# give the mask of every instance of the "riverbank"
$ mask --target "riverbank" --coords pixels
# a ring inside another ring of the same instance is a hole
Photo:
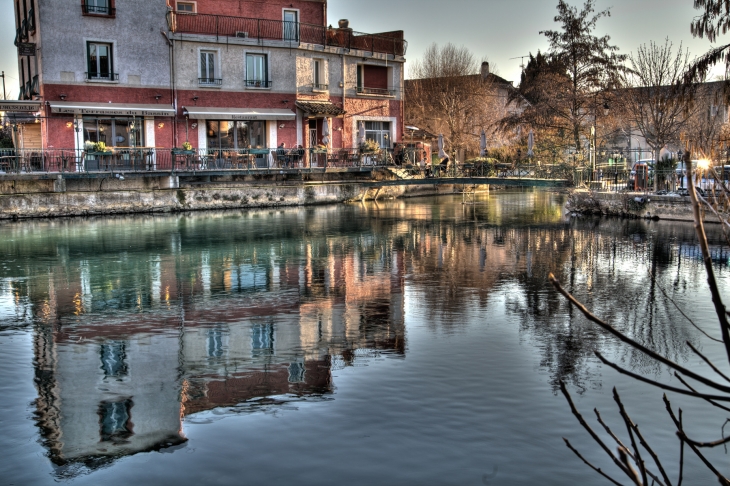
[[[568,213],[611,216],[615,216],[627,218],[654,219],[690,222],[694,221],[689,197],[647,195],[640,193],[604,193],[581,190],[574,190],[567,200],[565,208]],[[710,212],[705,213],[705,222],[719,222],[718,218]]]
[[[342,181],[298,181],[269,179],[259,180],[236,179],[232,177],[203,177],[184,179],[169,177],[147,178],[143,177],[121,178],[111,176],[103,178],[69,179],[53,178],[25,180],[0,181],[0,219],[17,219],[146,213],[159,213],[207,210],[259,208],[333,204],[354,201],[451,194],[462,192],[462,187],[449,184],[423,186],[399,185],[376,188],[367,186],[373,179],[358,179]]]

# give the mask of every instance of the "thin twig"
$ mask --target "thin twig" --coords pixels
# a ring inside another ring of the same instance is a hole
[[[642,484],[646,485],[648,483],[645,464],[641,456],[640,450],[637,446],[634,437],[633,427],[634,427],[633,422],[626,411],[615,387],[613,389],[613,396],[619,408],[619,412],[625,423],[635,456],[635,461],[642,476]],[[626,450],[625,446],[623,450]]]
[[[697,390],[691,386],[676,372],[674,372],[674,376],[686,387],[695,393],[700,394]],[[730,412],[730,408],[724,406],[717,403],[712,400],[703,397],[702,398],[712,405],[723,410]]]
[[[694,184],[689,184],[689,192],[692,203],[693,215],[695,222],[695,227],[703,257],[709,287],[711,291],[713,304],[718,317],[728,360],[730,361],[730,325],[727,318],[727,311],[722,301],[715,277],[708,243],[703,220],[700,209],[700,205]],[[691,173],[692,167],[692,163],[689,159],[687,168]]]
[[[681,441],[687,445],[716,476],[722,485],[730,486],[730,481],[721,474],[704,456],[692,443],[687,442],[687,438],[683,430],[682,425],[677,419],[672,410],[670,403],[665,393],[663,397],[666,407],[666,408],[678,431],[677,434]]]
[[[660,388],[680,394],[687,395],[695,397],[721,401],[730,401],[730,396],[714,395],[710,395],[694,392],[671,386],[646,378],[643,376],[629,371],[609,361],[602,356],[600,352],[595,351],[594,353],[603,363],[621,373],[643,382],[648,383]]]
[[[623,485],[609,476],[599,468],[595,466],[585,459],[570,443],[567,438],[563,438],[564,441],[569,449],[587,465],[594,470],[617,486],[621,486]]]
[[[638,486],[643,486],[647,484],[641,480],[638,476],[638,474],[632,467],[628,459],[628,451],[624,448],[619,448],[618,453],[619,451],[619,457],[621,461],[629,471],[628,475],[631,480]]]
[[[684,455],[684,449],[685,445],[684,441],[679,440],[681,444],[680,449],[680,454],[679,475],[678,482],[677,486],[682,486],[683,477]],[[679,412],[679,422],[680,428],[683,427],[682,409],[680,407]]]
[[[698,442],[693,440],[686,437],[687,443],[694,445],[701,448],[711,448],[729,443],[730,443],[730,436],[716,441],[710,442]]]
[[[607,446],[593,430],[585,420],[577,409],[563,381],[561,379],[560,384],[561,391],[568,402],[572,412],[582,426],[609,456],[624,474],[630,477],[630,473],[619,460],[611,451]]]
[[[693,352],[694,352],[709,366],[719,375],[727,381],[730,382],[730,378],[729,378],[724,374],[706,357],[693,346],[688,340],[687,344]]]
[[[710,387],[726,393],[730,393],[730,387],[719,384],[687,369],[656,352],[651,350],[634,340],[630,338],[593,314],[579,301],[570,293],[566,291],[551,272],[548,278],[556,289],[584,314],[587,319],[597,324],[604,329],[608,331],[622,341],[641,351],[656,360],[666,365],[679,371],[685,375]],[[727,342],[730,343],[730,336]]]

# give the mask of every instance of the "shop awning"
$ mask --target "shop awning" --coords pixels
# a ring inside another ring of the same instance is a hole
[[[116,103],[80,102],[51,101],[50,105],[53,113],[64,114],[96,115],[117,116],[140,116],[171,117],[175,115],[175,110],[172,105],[160,104],[138,104]]]
[[[287,120],[296,118],[295,113],[287,109],[269,109],[247,108],[228,108],[206,107],[183,107],[184,113],[191,119],[220,120]]]
[[[13,112],[34,113],[39,111],[41,106],[41,101],[29,101],[15,100],[13,101],[0,101],[0,111],[5,112]]]
[[[310,117],[341,117],[347,112],[329,101],[298,101],[294,104]]]

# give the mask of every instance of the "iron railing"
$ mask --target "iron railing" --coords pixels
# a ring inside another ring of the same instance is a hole
[[[198,78],[199,82],[199,85],[208,85],[221,86],[222,84],[222,79],[220,78]]]
[[[315,91],[327,91],[329,88],[328,84],[312,84],[312,89]]]
[[[106,73],[90,72],[86,72],[85,75],[86,79],[92,81],[114,81],[119,79],[119,74],[110,72]]]
[[[82,13],[85,15],[93,15],[108,16],[113,17],[116,13],[116,9],[109,6],[110,5],[104,6],[91,5],[85,2],[82,5]]]
[[[236,37],[256,40],[260,43],[264,41],[280,41],[294,44],[305,43],[378,53],[391,54],[395,56],[405,56],[407,49],[407,41],[399,37],[356,32],[348,29],[333,29],[318,25],[254,18],[250,18],[171,11],[168,15],[168,22],[171,32],[206,35],[220,37]]]
[[[386,96],[390,96],[394,97],[396,95],[396,91],[394,90],[378,88],[371,88],[359,86],[358,85],[357,90],[357,94],[367,95]]]
[[[246,87],[263,88],[270,88],[272,85],[272,81],[252,80],[244,80]]]

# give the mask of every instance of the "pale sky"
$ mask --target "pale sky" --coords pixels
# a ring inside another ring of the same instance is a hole
[[[520,60],[511,58],[547,49],[545,38],[538,33],[542,30],[558,28],[554,22],[557,0],[416,0],[369,0],[365,2],[355,2],[351,0],[328,0],[328,23],[335,25],[340,18],[348,18],[353,30],[371,33],[393,30],[404,30],[409,45],[407,59],[417,59],[432,42],[443,44],[449,42],[466,46],[479,58],[486,57],[496,66],[500,75],[518,84],[520,72]],[[662,44],[667,36],[677,47],[681,41],[695,57],[710,49],[710,43],[703,39],[693,39],[690,30],[690,21],[700,12],[693,9],[693,0],[597,0],[598,10],[611,7],[612,16],[599,22],[596,34],[609,34],[622,53],[629,53],[651,40]],[[0,70],[5,70],[7,87],[16,98],[18,91],[16,50],[14,44],[13,0],[0,0],[0,11],[6,12],[0,18]],[[584,0],[572,0],[571,4],[581,6]],[[720,39],[730,43],[730,34]]]

